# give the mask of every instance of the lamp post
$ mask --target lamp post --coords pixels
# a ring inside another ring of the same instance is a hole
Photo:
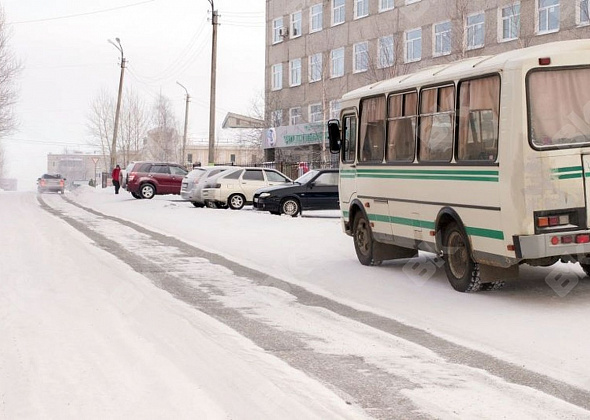
[[[121,55],[121,70],[120,77],[116,110],[115,115],[114,129],[111,147],[110,169],[112,170],[115,167],[117,158],[117,149],[116,151],[117,143],[117,137],[119,121],[119,118],[121,103],[123,82],[125,65],[126,61],[124,57],[123,49],[120,42],[120,38],[115,38],[116,43],[110,39],[107,41],[116,47],[120,51]]]
[[[187,130],[188,123],[188,119],[189,103],[190,97],[187,88],[177,81],[176,83],[184,89],[186,93],[186,102],[185,111],[184,130],[183,136],[182,151],[182,165],[185,165],[186,161],[185,150],[186,150]]]
[[[210,108],[209,131],[209,140],[208,161],[209,165],[213,165],[215,162],[215,155],[214,151],[215,143],[215,107],[216,85],[216,72],[217,40],[218,13],[215,9],[213,0],[208,0],[211,6],[212,14],[212,47],[211,70]]]

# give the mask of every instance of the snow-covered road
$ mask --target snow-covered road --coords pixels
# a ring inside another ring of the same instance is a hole
[[[166,416],[212,418],[446,418],[590,418],[588,369],[578,355],[587,354],[588,334],[572,315],[587,315],[590,290],[583,281],[561,299],[538,276],[546,272],[529,269],[525,280],[493,294],[466,295],[453,292],[439,269],[430,277],[412,276],[411,265],[396,263],[370,268],[360,266],[333,213],[313,214],[326,217],[287,218],[255,213],[193,208],[176,197],[160,197],[146,202],[84,188],[76,194],[42,196],[39,204],[32,193],[0,194],[0,231],[6,240],[0,248],[0,335],[7,338],[0,345],[0,415],[24,417],[160,417]],[[537,343],[510,342],[511,336],[536,337]],[[568,349],[567,354],[550,354],[554,346]],[[553,321],[542,324],[548,311]],[[422,264],[431,263],[428,256],[421,257]],[[563,273],[576,268],[561,266]]]

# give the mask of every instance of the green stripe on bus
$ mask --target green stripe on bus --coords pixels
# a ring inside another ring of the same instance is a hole
[[[435,223],[430,221],[398,217],[392,217],[387,215],[373,214],[368,215],[370,221],[388,223],[430,229],[435,230]],[[471,227],[466,227],[466,232],[468,235],[481,237],[500,240],[504,240],[504,235],[502,231],[483,228]]]
[[[443,180],[466,181],[496,182],[500,182],[498,177],[485,177],[471,176],[449,175],[413,175],[391,174],[369,174],[359,173],[358,176],[360,178],[369,178],[392,179],[404,179],[427,180]]]
[[[572,167],[552,168],[551,171],[555,173],[570,172],[578,171],[582,171],[582,166],[572,166]]]
[[[578,173],[565,174],[557,176],[557,179],[569,179],[582,178],[583,176],[582,172]],[[587,174],[586,176],[588,176]]]
[[[500,171],[494,170],[422,170],[388,169],[359,169],[355,172],[362,173],[373,173],[377,174],[382,173],[409,174],[441,174],[445,175],[449,174],[458,175],[487,175],[498,176]]]

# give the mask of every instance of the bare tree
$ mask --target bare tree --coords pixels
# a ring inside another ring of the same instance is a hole
[[[144,103],[135,91],[129,88],[124,95],[124,101],[121,113],[120,136],[120,148],[122,152],[124,167],[131,161],[141,159],[144,145],[144,139],[146,138],[148,126],[148,114]]]
[[[14,83],[16,78],[22,69],[21,63],[16,58],[9,47],[10,31],[7,25],[5,12],[0,4],[0,140],[14,130],[17,124],[14,114],[14,108],[17,98],[17,91]],[[0,178],[3,174],[5,169],[5,155],[1,142],[0,144]]]
[[[104,167],[107,168],[110,164],[109,158],[111,153],[111,137],[113,133],[114,119],[115,99],[103,88],[96,97],[91,101],[89,113],[87,117],[87,128],[92,138],[90,144],[95,147],[99,148],[103,157]]]
[[[148,131],[147,140],[147,148],[146,153],[150,159],[169,162],[172,161],[180,161],[180,138],[175,116],[169,99],[161,94],[160,94],[157,99],[153,109],[153,122],[155,127]]]

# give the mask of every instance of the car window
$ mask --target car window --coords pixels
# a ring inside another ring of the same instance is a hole
[[[152,164],[148,163],[144,163],[142,164],[138,164],[136,168],[135,169],[136,172],[150,172],[150,167],[151,169]]]
[[[262,170],[252,169],[248,169],[250,170],[246,170],[242,178],[244,180],[264,181],[264,176]]]
[[[240,176],[243,172],[243,170],[238,170],[234,172],[232,172],[230,173],[223,177],[223,178],[228,179],[239,179]]]
[[[187,178],[192,179],[200,179],[205,173],[206,172],[205,169],[194,169],[187,174]]]
[[[181,175],[183,176],[187,174],[187,171],[184,169],[180,167],[174,166],[170,166],[169,169],[172,175]]]
[[[314,184],[318,186],[337,186],[338,184],[338,173],[336,172],[326,172],[328,173],[323,173],[318,176],[314,181]]]
[[[218,174],[226,170],[224,169],[213,169],[215,170],[211,170],[207,177],[208,178]]]
[[[273,182],[290,182],[290,180],[281,174],[275,171],[267,170],[265,170],[268,181]]]
[[[149,172],[152,173],[158,173],[165,174],[169,174],[170,172],[169,166],[165,165],[152,165]]]

